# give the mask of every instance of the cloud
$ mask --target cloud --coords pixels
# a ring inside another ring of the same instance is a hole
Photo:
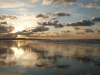
[[[9,33],[11,34],[6,34],[2,35],[2,37],[9,38],[16,38],[18,36],[14,33]]]
[[[83,28],[84,32],[89,33],[93,33],[95,31],[91,29],[84,29]]]
[[[78,32],[75,34],[86,34],[83,32]]]
[[[95,24],[95,23],[88,20],[81,20],[78,22],[74,23],[70,22],[72,23],[67,23],[67,26],[91,26]]]
[[[15,28],[11,26],[8,27],[4,26],[0,26],[0,33],[8,33],[12,32]]]
[[[5,24],[7,24],[7,22],[0,22],[0,25]]]
[[[0,0],[0,8],[17,8],[26,6],[29,7],[33,7],[33,5],[23,2],[25,1],[17,0]]]
[[[61,12],[57,12],[52,15],[56,16],[60,16],[58,17],[65,16],[70,16],[70,14],[68,13]]]
[[[45,13],[39,14],[35,17],[38,18],[45,18],[43,19],[49,18],[53,20],[56,20],[57,18],[58,17],[66,16],[70,16],[70,14],[65,12],[56,12],[53,14],[54,13],[50,13],[44,14]],[[54,16],[58,16],[56,17],[52,18],[50,15]]]
[[[35,17],[38,18],[50,18],[50,15],[46,14],[39,14]]]
[[[100,34],[100,30],[98,29],[95,30],[97,34]]]
[[[38,25],[47,26],[54,26],[56,28],[63,28],[64,26],[65,25],[56,20],[52,21],[44,22],[37,22]]]
[[[16,12],[27,12],[29,10],[26,8],[14,8],[12,9],[4,9],[6,10]]]
[[[0,20],[3,20],[8,18],[12,20],[14,19],[18,19],[17,18],[16,16],[10,16],[3,14],[4,15],[0,15]]]
[[[38,27],[37,27],[34,29],[32,29],[32,32],[37,32],[48,31],[50,29],[48,27],[40,26]]]
[[[57,23],[55,26],[55,28],[63,28],[65,26],[61,23]]]
[[[95,3],[89,3],[91,4],[84,6],[86,5],[80,4],[81,9],[82,8],[93,8],[100,9],[100,5],[98,5]]]
[[[94,22],[100,22],[100,17],[95,18],[97,17],[93,17],[92,20]]]
[[[68,30],[66,31],[62,31],[60,32],[66,33],[70,33],[72,32]]]
[[[75,30],[77,30],[82,29],[76,26],[73,26],[74,31]]]
[[[29,0],[33,3],[35,3],[41,1],[39,0]]]
[[[66,32],[68,33],[72,32],[68,30]]]
[[[55,4],[68,5],[72,5],[76,4],[76,0],[43,0],[43,5],[46,5]]]

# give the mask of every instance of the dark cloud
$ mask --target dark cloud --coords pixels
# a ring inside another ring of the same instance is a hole
[[[54,21],[42,22],[37,22],[38,25],[47,26],[54,26],[56,28],[60,28],[64,27],[64,24],[61,23],[57,20],[52,20]]]
[[[16,33],[9,33],[11,34],[6,34],[2,35],[2,37],[7,38],[16,38],[17,37]]]
[[[92,20],[94,22],[100,22],[100,17],[95,18],[97,17],[93,17]]]
[[[5,24],[7,24],[7,22],[0,22],[0,25]]]
[[[50,15],[46,14],[39,14],[35,17],[38,18],[50,18]]]
[[[95,24],[95,23],[88,20],[81,20],[81,21],[74,23],[67,23],[67,26],[91,26]]]
[[[50,29],[48,27],[40,26],[38,27],[37,27],[34,29],[32,29],[32,32],[37,32],[48,31]]]
[[[61,12],[57,12],[52,15],[56,16],[60,16],[58,17],[65,16],[70,16],[70,14],[68,13]]]
[[[0,15],[0,20],[3,20],[7,18],[12,19],[10,20],[17,19],[17,17],[15,16],[10,16],[3,14],[4,15]]]
[[[59,4],[62,5],[72,5],[76,4],[76,0],[43,0],[43,4],[46,5],[54,4],[59,5]]]
[[[11,26],[8,27],[4,26],[0,26],[0,33],[8,33],[12,32],[15,28]]]
[[[63,28],[65,26],[61,23],[57,23],[55,26],[55,28]]]

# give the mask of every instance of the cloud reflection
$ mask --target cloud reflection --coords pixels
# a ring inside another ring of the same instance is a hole
[[[71,69],[73,64],[75,66],[73,62],[77,62],[78,64],[80,63],[81,65],[88,64],[92,67],[92,66],[99,67],[100,67],[100,46],[96,45],[83,45],[67,44],[62,44],[50,43],[34,41],[1,41],[0,44],[0,66],[17,66],[28,67],[32,67],[32,68],[34,67],[46,69],[47,68],[54,68],[54,70],[59,71],[70,70],[70,67]],[[84,68],[83,66],[82,68]]]

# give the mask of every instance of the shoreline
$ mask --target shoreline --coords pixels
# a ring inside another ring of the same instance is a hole
[[[95,40],[99,41],[100,39],[53,39],[41,38],[0,38],[0,40],[52,40],[50,41],[55,40],[60,40],[58,41],[63,40]]]

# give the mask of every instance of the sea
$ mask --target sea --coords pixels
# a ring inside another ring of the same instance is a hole
[[[100,40],[0,40],[0,75],[100,75]]]

